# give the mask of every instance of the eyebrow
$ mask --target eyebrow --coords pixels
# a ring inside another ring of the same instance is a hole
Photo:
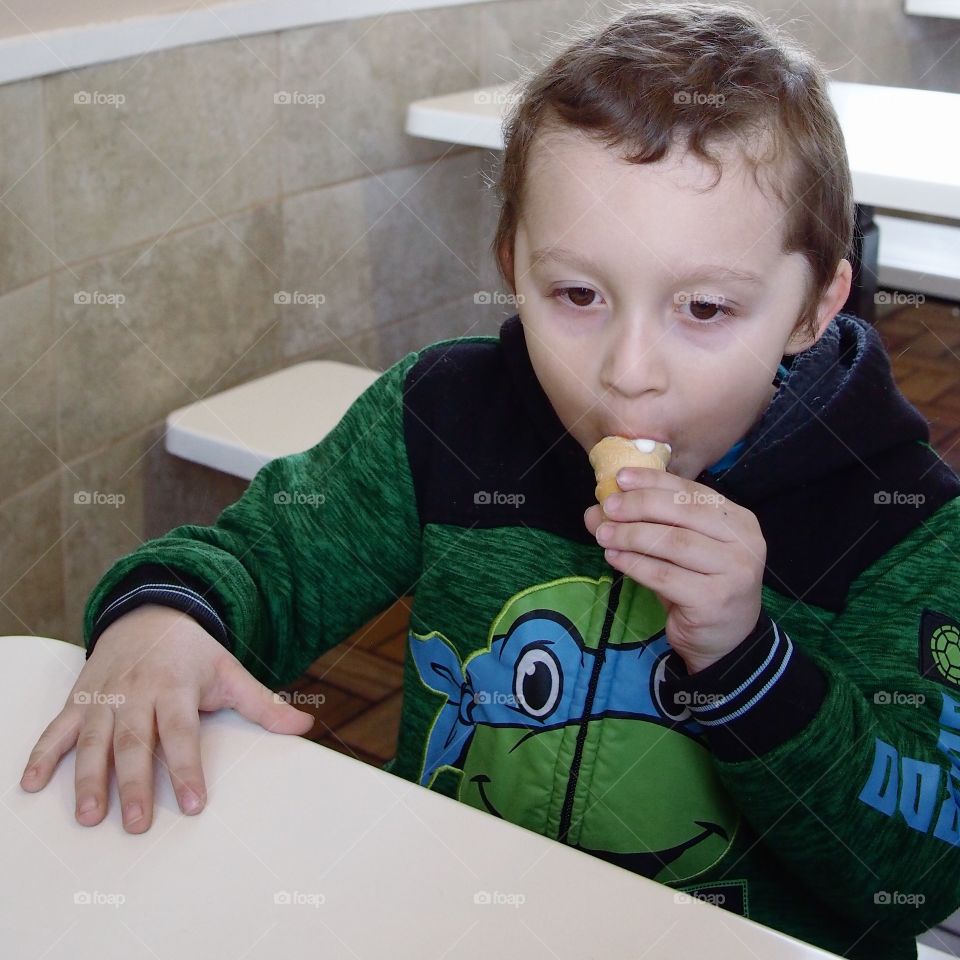
[[[763,283],[762,277],[754,273],[740,270],[721,264],[695,264],[688,267],[677,277],[681,280],[695,278],[738,281],[746,284],[759,285]],[[599,275],[603,273],[603,268],[599,263],[589,257],[580,255],[566,247],[558,246],[546,246],[533,251],[532,260],[534,264],[545,261],[552,261],[572,267],[584,267]]]

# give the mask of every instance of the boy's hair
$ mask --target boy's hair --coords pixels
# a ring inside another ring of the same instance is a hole
[[[783,253],[802,252],[812,269],[794,331],[815,331],[816,306],[831,283],[839,261],[850,253],[855,217],[850,171],[842,133],[828,94],[825,72],[815,57],[750,8],[738,2],[717,4],[689,0],[629,6],[615,21],[581,36],[544,66],[520,80],[520,93],[504,124],[505,148],[494,183],[500,203],[499,221],[491,247],[502,278],[515,293],[512,250],[523,201],[523,189],[533,140],[546,130],[578,129],[620,153],[631,164],[662,160],[675,141],[716,169],[715,187],[722,173],[721,161],[709,151],[710,144],[736,144],[761,190],[760,170],[784,209]]]

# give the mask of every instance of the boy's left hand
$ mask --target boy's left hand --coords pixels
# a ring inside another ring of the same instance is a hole
[[[754,629],[761,611],[761,589],[766,558],[766,544],[756,515],[703,485],[653,468],[623,468],[617,478],[623,493],[607,498],[603,506],[595,504],[583,515],[587,529],[596,536],[602,523],[610,528],[607,540],[598,540],[610,565],[653,591],[667,610],[666,639],[684,661],[690,674],[705,668],[739,645]],[[618,495],[619,507],[610,503]],[[612,555],[610,548],[621,552]]]

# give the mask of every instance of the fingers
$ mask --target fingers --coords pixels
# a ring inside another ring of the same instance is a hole
[[[115,717],[113,736],[113,752],[124,827],[129,833],[141,833],[148,829],[152,821],[153,807],[153,785],[154,747],[156,743],[156,732],[153,702],[135,699],[131,705],[124,704],[118,707]]]
[[[684,528],[721,542],[731,542],[741,539],[745,532],[738,529],[741,519],[739,508],[712,491],[695,495],[685,491],[679,492],[657,488],[644,487],[637,489],[629,489],[616,497],[607,498],[603,505],[603,513],[607,519],[623,522],[647,521]]]
[[[607,521],[601,524],[596,531],[597,542],[607,550],[625,551],[664,560],[687,570],[701,574],[723,573],[726,563],[726,554],[723,546],[698,533],[685,528],[648,522],[620,523]]]
[[[156,706],[157,727],[172,784],[181,810],[186,814],[195,814],[201,811],[206,801],[206,789],[201,764],[198,705],[195,697],[183,693],[158,699]]]
[[[89,826],[99,823],[104,817],[107,807],[108,767],[112,745],[114,718],[112,707],[102,704],[85,706],[78,737],[75,770],[76,818],[82,825]]]
[[[315,721],[314,717],[277,697],[275,693],[258,681],[237,661],[226,662],[221,679],[223,686],[223,706],[231,707],[248,719],[260,725],[269,731],[279,733],[301,735],[309,731]]]
[[[22,787],[29,792],[35,792],[43,788],[49,781],[60,759],[76,743],[81,721],[81,713],[66,708],[54,718],[41,735],[30,754],[20,782]]]

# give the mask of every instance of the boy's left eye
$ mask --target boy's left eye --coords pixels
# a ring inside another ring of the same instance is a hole
[[[583,308],[595,305],[595,303],[591,302],[593,297],[600,297],[595,291],[588,287],[570,286],[558,288],[550,295],[553,297],[560,297],[565,294],[567,302],[574,306]]]
[[[681,308],[685,306],[689,307],[690,316],[696,323],[709,324],[718,320],[718,314],[724,317],[734,316],[735,311],[726,305],[722,297],[715,300],[699,295],[695,295],[684,299],[680,304]]]

